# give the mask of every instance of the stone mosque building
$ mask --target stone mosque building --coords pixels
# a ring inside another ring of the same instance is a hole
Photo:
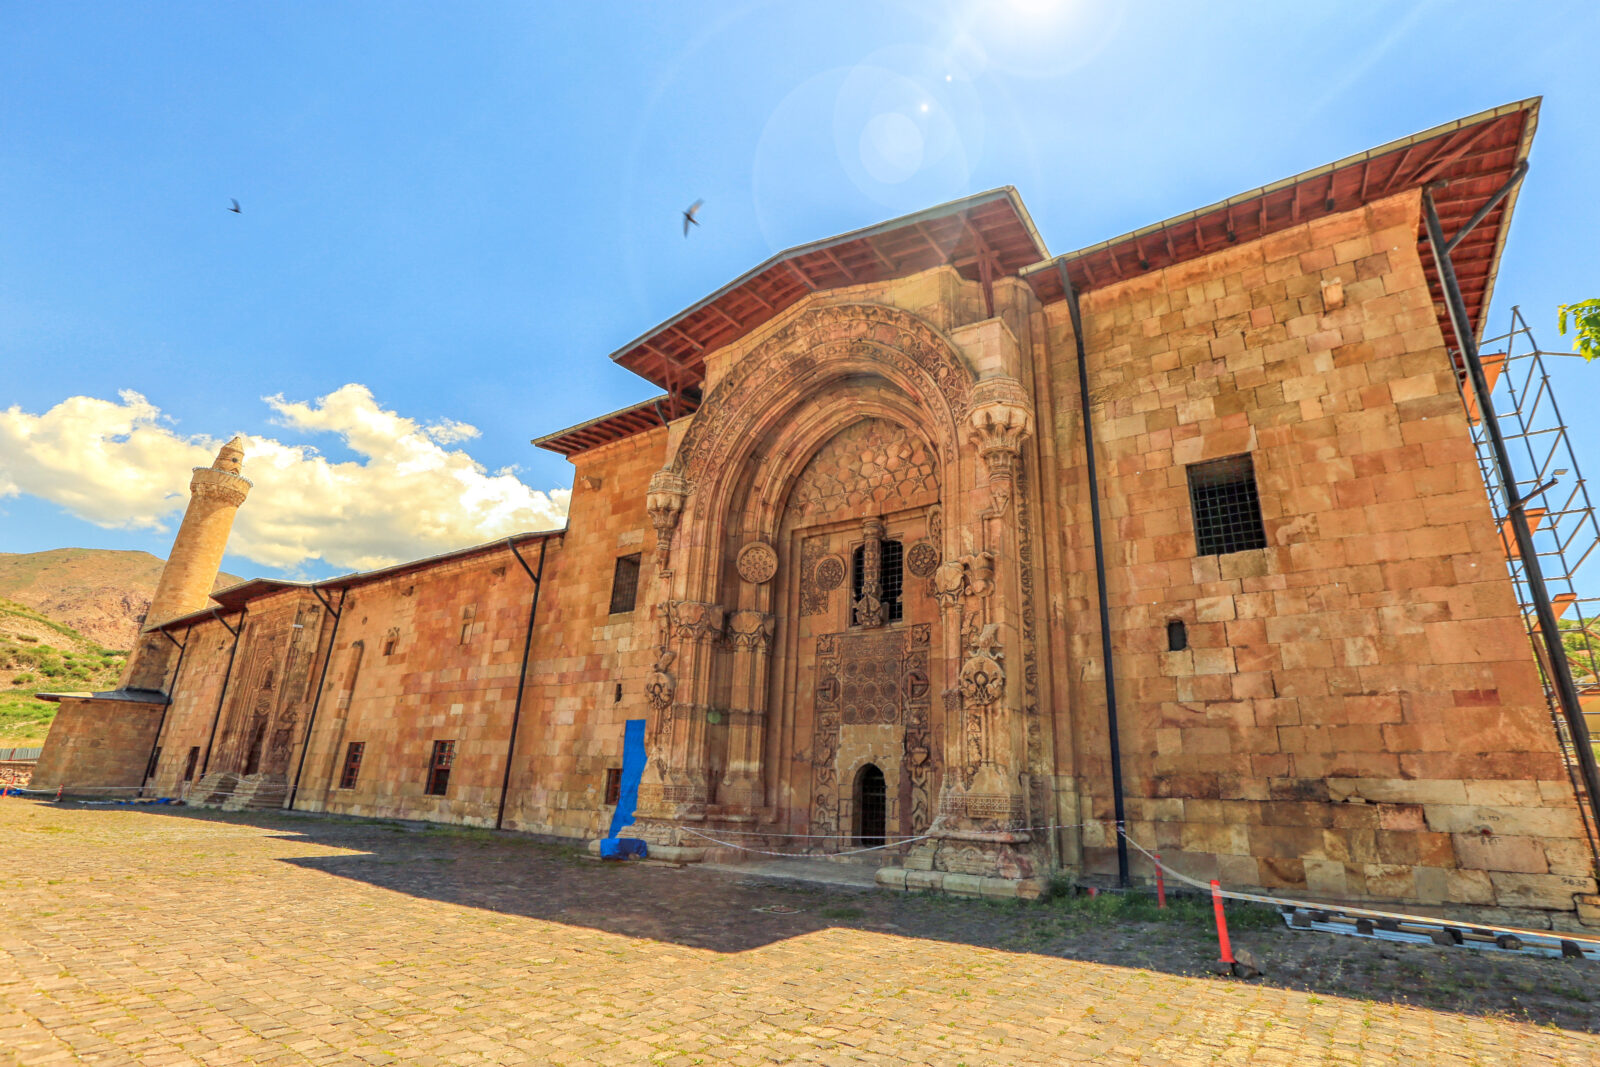
[[[1031,896],[1052,873],[1115,877],[1119,807],[1130,839],[1195,877],[1334,898],[1523,908],[1600,921],[1591,850],[1477,464],[1440,274],[1421,224],[1426,189],[1452,232],[1489,207],[1451,256],[1472,326],[1479,334],[1516,195],[1493,197],[1527,158],[1539,103],[1527,100],[1442,126],[1081,250],[1052,257],[1013,189],[991,191],[777,255],[612,355],[663,395],[534,441],[575,466],[568,527],[309,584],[260,578],[208,595],[232,517],[250,489],[242,441],[196,472],[192,504],[122,689],[103,695],[65,695],[34,784],[67,790],[119,786],[193,802],[441,821],[592,840],[605,832],[620,787],[624,722],[647,720],[635,835],[680,861],[731,855],[718,841],[821,854],[890,842],[863,857],[889,886]]]

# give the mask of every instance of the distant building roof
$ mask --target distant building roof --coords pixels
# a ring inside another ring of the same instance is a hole
[[[316,581],[296,581],[262,578],[250,579],[214,592],[211,597],[215,604],[144,628],[145,633],[188,626],[212,617],[222,611],[239,610],[257,597],[284,590],[345,589],[412,571],[421,570],[440,563],[519,545],[555,538],[565,534],[565,528],[521,533],[481,544],[362,572],[357,572]]]

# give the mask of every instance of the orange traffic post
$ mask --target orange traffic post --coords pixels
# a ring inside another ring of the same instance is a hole
[[[1164,874],[1160,854],[1156,852],[1153,856],[1155,867],[1155,873],[1158,904],[1158,908],[1165,909],[1167,905],[1164,882]]]
[[[1221,962],[1231,965],[1235,962],[1226,926],[1223,897],[1220,890],[1220,884],[1218,880],[1212,879],[1211,885],[1221,958]]]

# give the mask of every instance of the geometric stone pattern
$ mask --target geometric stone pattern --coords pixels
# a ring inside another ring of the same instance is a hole
[[[801,473],[789,495],[788,519],[798,527],[841,515],[881,514],[900,510],[926,494],[938,495],[937,459],[928,447],[897,424],[876,418],[863,418],[825,443]]]

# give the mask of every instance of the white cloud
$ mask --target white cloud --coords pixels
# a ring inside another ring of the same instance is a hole
[[[243,472],[255,485],[236,522],[229,550],[269,566],[290,569],[318,559],[338,567],[367,569],[466,546],[518,532],[558,527],[565,521],[569,491],[538,492],[519,481],[511,467],[491,473],[454,445],[480,436],[475,427],[448,419],[427,426],[380,407],[367,387],[351,383],[311,403],[286,401],[281,395],[264,398],[285,430],[335,433],[361,461],[331,462],[311,446],[249,436]],[[158,408],[137,392],[124,391],[117,402],[81,396],[67,399],[38,416],[14,406],[0,413],[0,497],[27,494],[56,503],[80,518],[111,528],[166,529],[187,504],[189,468],[210,465],[220,441],[176,433]]]

